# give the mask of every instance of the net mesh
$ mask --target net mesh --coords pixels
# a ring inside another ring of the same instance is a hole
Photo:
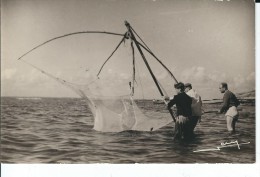
[[[92,87],[83,88],[85,89],[73,88],[79,91],[81,96],[86,102],[90,108],[92,113],[94,117],[94,129],[98,131],[107,132],[119,132],[128,130],[147,131],[153,131],[158,129],[170,123],[172,120],[170,116],[165,117],[161,118],[156,115],[147,116],[144,112],[144,110],[140,109],[131,94],[120,96],[101,96],[101,92],[96,85],[97,83],[91,85],[96,89],[91,91]],[[93,92],[99,92],[100,95],[93,94]]]

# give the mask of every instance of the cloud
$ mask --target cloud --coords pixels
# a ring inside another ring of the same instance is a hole
[[[155,72],[155,74],[158,80],[159,79],[166,79],[169,75],[167,71],[165,70],[164,70],[160,72]]]
[[[42,85],[42,84],[47,82],[51,79],[50,78],[43,74],[39,71],[35,69],[33,69],[29,72],[23,73],[22,74],[20,73],[16,75],[13,79],[15,82],[25,86],[27,85],[31,87],[33,86]]]
[[[217,88],[220,82],[227,82],[230,89],[236,93],[253,90],[255,87],[255,72],[252,72],[247,75],[241,75],[241,74],[234,77],[227,75],[227,73],[220,72],[215,70],[212,71],[200,66],[193,66],[193,67],[185,69],[181,74],[180,78],[182,82],[191,82],[194,87],[197,90],[201,93],[203,97],[214,98],[220,96],[218,91]]]
[[[212,78],[211,79],[207,73],[206,74],[206,69],[204,67],[198,66],[193,66],[192,68],[186,69],[181,73],[181,77],[184,82],[205,82],[211,80]]]
[[[181,73],[181,77],[184,82],[189,82],[198,83],[215,83],[226,82],[230,82],[234,80],[234,78],[228,77],[229,76],[225,73],[218,71],[214,70],[212,71],[208,70],[201,66],[194,66],[191,68],[186,69]],[[246,79],[252,80],[254,74],[252,74]],[[239,82],[240,84],[241,80],[242,76],[238,76],[236,79],[240,81]]]
[[[245,78],[244,78],[240,75],[239,75],[235,77],[234,76],[233,81],[234,85],[236,88],[244,84],[245,84],[246,80]]]
[[[246,78],[246,81],[251,82],[255,82],[255,72],[250,73]]]
[[[12,79],[12,77],[16,74],[17,70],[13,68],[7,68],[9,69],[4,69],[1,73],[1,79],[3,80],[8,79]]]
[[[247,91],[255,89],[255,72],[252,72],[250,73],[246,76],[239,75],[233,78],[232,83],[234,87],[235,90],[243,91]]]
[[[220,82],[226,81],[227,79],[227,75],[224,73],[223,73],[216,71],[211,71],[211,73],[207,73],[208,77],[211,81],[214,81],[219,83]]]
[[[203,99],[210,98],[216,98],[221,96],[218,90],[218,86],[220,82],[227,82],[230,89],[236,93],[252,90],[255,88],[255,72],[252,72],[247,75],[242,75],[242,74],[232,77],[225,73],[214,70],[209,70],[201,66],[195,66],[183,70],[178,78],[183,82],[191,82],[194,87],[201,95]],[[7,95],[33,95],[46,96],[51,95],[58,96],[69,95],[70,91],[65,87],[59,84],[52,79],[35,69],[29,70],[26,72],[10,68],[2,70],[2,94]],[[117,69],[111,69],[109,68],[104,70],[100,76],[100,79],[97,80],[96,76],[96,72],[92,73],[89,71],[79,71],[74,73],[74,75],[69,74],[71,78],[63,78],[64,74],[59,71],[56,71],[55,76],[66,80],[67,81],[78,84],[86,84],[94,82],[94,84],[89,84],[95,93],[105,95],[124,95],[130,93],[129,82],[132,82],[132,74],[127,72],[117,71]],[[160,95],[151,77],[148,72],[142,72],[136,74],[135,93],[142,97],[156,98]],[[156,69],[154,73],[168,94],[172,95],[174,91],[174,81],[171,80],[167,72],[160,72]]]

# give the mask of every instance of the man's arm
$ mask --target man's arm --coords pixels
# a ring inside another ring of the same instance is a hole
[[[175,97],[171,100],[170,101],[167,106],[169,110],[175,103],[176,105],[176,102]]]
[[[240,102],[234,94],[235,100],[235,105],[236,107],[240,105]]]
[[[229,101],[229,94],[227,93],[225,93],[223,99],[223,103],[221,108],[219,112],[219,113],[223,113],[224,111],[228,109]]]
[[[202,100],[200,95],[199,97],[199,103],[202,108]]]
[[[171,117],[172,117],[174,122],[176,122],[176,120],[174,116],[174,114],[171,108],[174,104],[176,104],[174,97],[171,101],[170,99],[170,101],[167,105],[167,109],[168,109],[171,115]]]

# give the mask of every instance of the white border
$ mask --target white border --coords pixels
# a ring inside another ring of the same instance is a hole
[[[171,177],[175,176],[190,177],[188,176],[197,177],[205,176],[216,177],[229,177],[233,176],[238,177],[255,177],[260,176],[259,169],[259,164],[232,165],[234,164],[190,164],[186,165],[174,164],[160,164],[162,165],[154,164],[140,164],[126,165],[96,164],[86,165],[82,164],[78,165],[70,165],[66,164],[54,165],[48,164],[42,165],[36,164],[28,165],[30,164],[10,165],[4,164],[1,172],[3,177],[69,177],[133,177],[141,177],[145,176],[154,177]]]
[[[259,118],[260,108],[259,104],[260,96],[258,91],[260,88],[260,71],[258,70],[260,67],[259,57],[260,47],[260,3],[255,3],[256,17],[255,22],[256,31],[255,29],[256,39],[256,61],[255,65],[256,77],[256,148],[256,164],[242,164],[237,165],[231,164],[183,164],[185,165],[177,164],[135,164],[129,165],[93,164],[87,165],[81,164],[77,165],[59,164],[55,165],[49,164],[1,164],[1,176],[4,177],[72,177],[139,177],[147,176],[152,177],[167,177],[178,176],[187,177],[191,176],[196,177],[206,176],[215,177],[229,177],[233,176],[238,177],[260,177],[260,161],[259,157],[260,155],[259,146],[260,148],[259,139]]]

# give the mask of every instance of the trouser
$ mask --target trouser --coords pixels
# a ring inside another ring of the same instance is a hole
[[[187,137],[190,131],[189,118],[181,115],[180,115],[176,117],[175,128],[174,138],[176,138],[176,137],[180,139],[183,139]]]
[[[238,116],[234,117],[228,116],[226,116],[227,128],[229,132],[235,132],[235,125],[238,119]]]
[[[239,115],[236,107],[234,106],[233,106],[229,108],[225,115],[226,117],[227,128],[229,132],[235,132],[235,125],[238,119]]]
[[[190,120],[190,123],[192,134],[196,126],[198,121],[201,117],[202,116],[192,116]]]

